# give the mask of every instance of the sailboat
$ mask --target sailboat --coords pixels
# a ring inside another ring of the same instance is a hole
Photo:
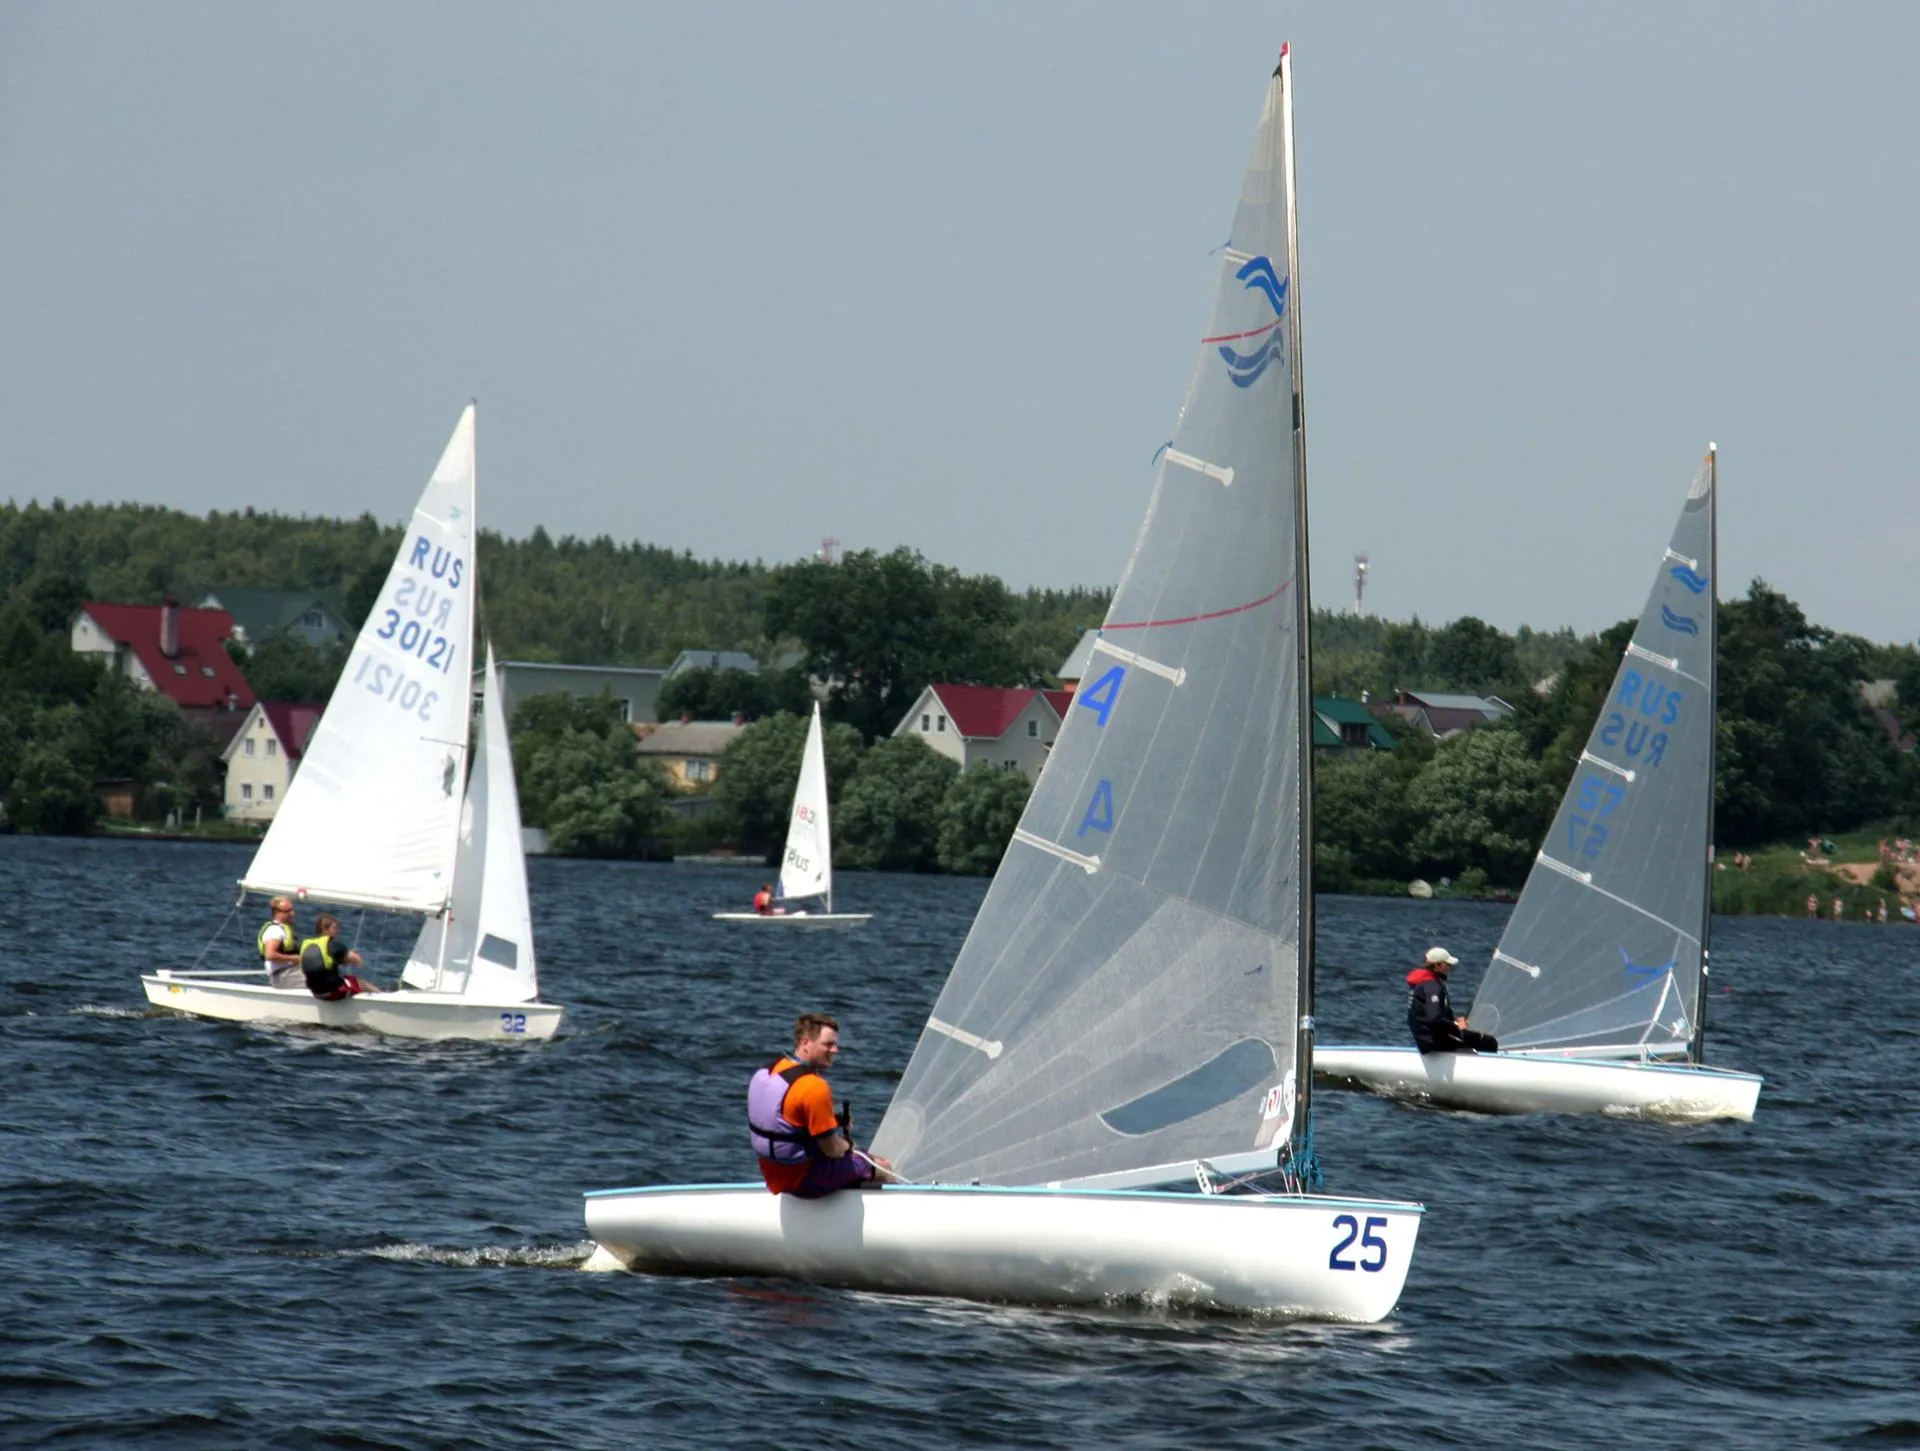
[[[355,1027],[408,1038],[516,1039],[552,1037],[565,1009],[540,1001],[516,792],[502,694],[488,648],[479,747],[470,776],[466,769],[471,718],[475,517],[475,408],[467,406],[417,506],[396,558],[271,825],[240,884],[241,892],[292,897],[305,931],[320,904],[425,915],[398,989],[329,1002],[266,982],[263,970],[159,970],[141,978],[148,1002],[208,1018]]]
[[[789,828],[779,874],[781,906],[770,912],[726,912],[712,914],[715,921],[770,923],[809,929],[853,928],[865,925],[873,914],[833,912],[830,820],[821,711],[816,700],[808,730],[790,816]],[[824,896],[825,912],[791,908],[788,903]]]
[[[1753,1118],[1762,1078],[1706,1066],[1703,1060],[1710,938],[1716,701],[1717,451],[1710,444],[1656,573],[1649,597],[1563,800],[1473,1002],[1468,1025],[1500,1042],[1498,1053],[1421,1054],[1411,1047],[1319,1046],[1313,1060],[1315,1078],[1331,1085],[1486,1112],[1608,1113],[1688,1120]]]
[[[1419,1204],[1317,1195],[1310,1085],[1303,1081],[1313,1023],[1304,418],[1294,223],[1290,61],[1284,49],[1266,98],[1205,335],[1173,438],[1159,456],[1152,501],[1073,706],[871,1146],[908,1181],[806,1202],[752,1185],[668,1186],[589,1192],[585,1223],[600,1247],[588,1265],[675,1273],[784,1275],[834,1286],[1044,1303],[1135,1297],[1366,1323],[1390,1314],[1404,1283],[1423,1211]]]

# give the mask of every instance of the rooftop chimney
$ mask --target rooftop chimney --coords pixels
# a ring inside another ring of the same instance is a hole
[[[179,650],[179,604],[171,598],[164,598],[161,606],[160,627],[160,649],[163,656],[170,659],[178,658]]]

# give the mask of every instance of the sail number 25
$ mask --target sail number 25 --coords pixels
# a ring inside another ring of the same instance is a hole
[[[1367,1272],[1378,1272],[1386,1266],[1388,1254],[1388,1244],[1375,1232],[1386,1227],[1387,1219],[1381,1216],[1368,1216],[1363,1223],[1353,1214],[1340,1214],[1333,1217],[1332,1226],[1336,1231],[1344,1229],[1344,1235],[1332,1248],[1328,1261],[1330,1269],[1351,1271],[1357,1268]],[[1347,1254],[1357,1241],[1367,1255],[1356,1261]]]

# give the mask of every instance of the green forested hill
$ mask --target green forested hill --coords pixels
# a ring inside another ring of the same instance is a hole
[[[928,768],[888,745],[888,733],[926,682],[1042,683],[1106,607],[1102,590],[1010,591],[994,576],[965,576],[907,549],[856,552],[837,564],[704,561],[646,544],[550,537],[541,529],[522,541],[482,535],[482,624],[504,657],[663,665],[683,648],[744,649],[762,658],[794,650],[806,675],[832,683],[825,714],[869,769],[849,824],[849,849],[874,865],[934,860],[931,837],[909,853],[896,840],[901,801],[936,798]],[[68,506],[0,505],[0,799],[14,824],[33,830],[84,830],[98,813],[91,783],[109,777],[136,782],[143,813],[219,808],[217,764],[163,703],[71,656],[64,635],[72,609],[84,598],[145,604],[225,586],[331,589],[356,627],[388,570],[400,533],[366,516],[350,522],[252,513],[197,515],[139,505]],[[1524,873],[1620,660],[1630,621],[1595,637],[1523,628],[1511,635],[1470,616],[1441,625],[1315,612],[1315,693],[1383,696],[1400,687],[1500,693],[1518,708],[1513,720],[1440,742],[1407,738],[1395,752],[1328,758],[1318,768],[1317,852],[1324,887],[1458,873],[1512,886]],[[1744,597],[1720,601],[1718,835],[1731,848],[1847,831],[1871,822],[1920,822],[1920,766],[1888,737],[1889,719],[1920,727],[1920,653],[1839,634],[1809,622],[1793,602],[1757,580]],[[534,722],[521,795],[534,794],[529,819],[560,826],[564,802],[578,798],[580,843],[626,843],[647,836],[662,806],[637,784],[609,819],[607,723],[565,713]],[[282,640],[248,657],[249,679],[267,695],[324,699],[345,655]],[[951,804],[955,818],[999,819],[1016,801],[972,802],[964,780]],[[1891,678],[1890,718],[1876,718],[1860,694],[1860,681]],[[939,859],[991,864],[962,831]],[[742,840],[746,810],[709,824]],[[684,678],[696,695],[726,684]]]
[[[400,527],[381,525],[367,514],[353,521],[245,512],[194,515],[171,509],[131,504],[69,506],[0,504],[0,601],[57,578],[81,598],[152,604],[169,595],[184,600],[218,586],[266,586],[335,590],[356,626],[377,593],[400,541]],[[539,527],[523,541],[483,531],[480,546],[483,625],[502,657],[599,663],[664,664],[686,648],[740,649],[764,655],[773,643],[763,636],[763,608],[778,565],[709,560],[642,543],[552,538]],[[1090,590],[1037,590],[1007,596],[1026,652],[1056,665],[1085,625],[1098,621],[1106,597]]]

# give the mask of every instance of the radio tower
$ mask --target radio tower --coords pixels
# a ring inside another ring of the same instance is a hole
[[[839,561],[838,551],[841,541],[835,536],[829,535],[822,538],[815,556],[817,562],[829,565],[836,565]]]
[[[1369,566],[1369,555],[1364,552],[1356,552],[1354,556],[1354,580],[1356,607],[1356,615],[1364,614],[1363,598]]]

